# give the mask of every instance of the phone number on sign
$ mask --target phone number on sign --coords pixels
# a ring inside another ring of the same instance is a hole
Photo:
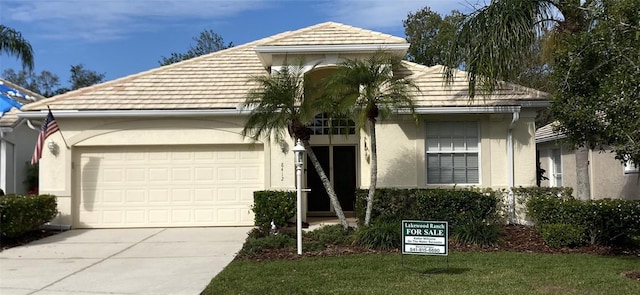
[[[409,245],[405,245],[405,252],[422,253],[435,253],[433,254],[445,253],[445,251],[444,247],[432,246]]]

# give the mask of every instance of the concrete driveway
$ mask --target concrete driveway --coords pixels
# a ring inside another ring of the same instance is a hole
[[[234,257],[241,247],[251,227],[221,227],[219,228],[167,228],[71,230],[26,245],[5,250],[0,253],[0,295],[17,294],[199,294],[214,276],[218,274]]]

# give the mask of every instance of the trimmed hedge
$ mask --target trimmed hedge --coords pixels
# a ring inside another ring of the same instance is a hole
[[[519,199],[524,201],[528,200],[532,198],[545,197],[555,197],[563,199],[567,199],[572,198],[573,189],[570,187],[518,187],[513,189],[514,195],[518,196]]]
[[[296,192],[288,191],[254,191],[254,203],[250,209],[255,213],[254,224],[258,226],[271,228],[270,227],[272,220],[277,226],[281,227],[287,224],[287,222],[295,216],[296,212]]]
[[[496,221],[499,209],[500,199],[497,192],[487,190],[481,191],[470,189],[411,189],[377,188],[372,214],[372,220],[380,219],[389,220],[440,220],[449,222],[449,226],[453,229],[459,224],[473,222],[484,222],[491,223]],[[364,219],[366,203],[367,190],[356,190],[356,216],[360,222]]]
[[[607,245],[624,243],[634,236],[640,236],[640,201],[636,200],[608,199],[582,201],[571,198],[562,199],[557,197],[544,196],[532,198],[527,202],[528,213],[534,220],[539,228],[553,224],[567,224],[582,229],[584,235],[591,244],[600,244]]]
[[[43,225],[53,219],[58,214],[56,197],[52,195],[7,195],[0,197],[0,235],[3,237],[17,237],[27,232],[39,229]]]
[[[492,245],[498,242],[499,234],[498,224],[501,201],[503,192],[486,189],[410,189],[378,188],[376,192],[372,214],[372,224],[367,227],[361,225],[356,233],[356,241],[361,245],[369,248],[388,249],[400,245],[401,241],[400,220],[430,220],[447,221],[450,229],[450,237],[458,243],[482,245]],[[364,218],[366,203],[367,190],[357,190],[356,195],[356,216],[360,224]]]

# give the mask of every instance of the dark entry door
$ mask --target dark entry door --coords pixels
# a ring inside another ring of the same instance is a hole
[[[354,206],[356,183],[356,153],[355,146],[314,146],[313,150],[320,163],[328,177],[332,178],[335,190],[340,202],[343,211],[354,211]],[[330,212],[330,200],[315,169],[308,159],[307,172],[307,185],[311,190],[308,194],[308,211],[313,212]],[[332,176],[329,167],[331,162],[333,169],[333,174]],[[333,153],[330,152],[332,148]]]

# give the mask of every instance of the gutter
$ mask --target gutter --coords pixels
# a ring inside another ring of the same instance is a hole
[[[451,114],[480,113],[511,113],[520,112],[521,106],[472,106],[470,107],[418,107],[414,109],[416,114]],[[410,113],[410,111],[406,109],[398,110],[398,113]]]
[[[210,116],[231,116],[248,114],[250,110],[248,109],[210,109],[206,110],[106,110],[102,111],[94,110],[89,110],[85,111],[81,110],[51,110],[56,118],[81,118],[128,117],[187,117]],[[18,112],[18,117],[30,119],[43,118],[48,114],[48,110],[42,110],[38,111],[22,111]]]
[[[520,116],[519,110],[512,113],[512,119],[508,128],[507,141],[508,172],[509,181],[508,204],[508,212],[509,222],[511,223],[515,222],[516,218],[515,213],[515,197],[513,191],[515,184],[515,168],[513,146],[513,130],[517,121],[519,120]]]

